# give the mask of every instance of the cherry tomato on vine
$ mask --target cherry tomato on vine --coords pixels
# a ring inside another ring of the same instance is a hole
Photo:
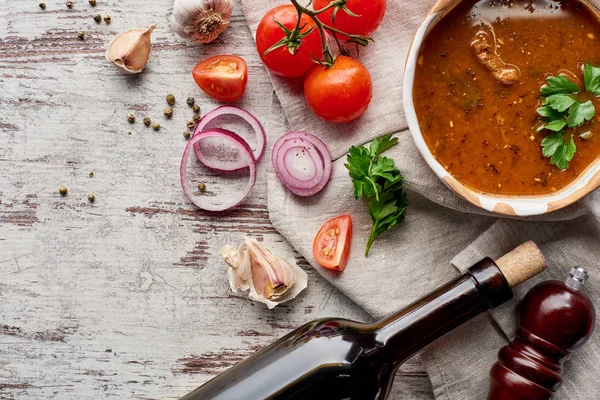
[[[318,15],[319,20],[344,32],[356,35],[368,36],[376,30],[382,21],[386,10],[387,0],[347,0],[346,8],[357,16],[352,16],[348,14],[342,9],[338,9],[336,13],[335,22],[332,21],[332,16],[335,8],[332,8]],[[313,5],[314,10],[318,10],[327,6],[331,0],[314,0]]]
[[[350,215],[346,214],[332,219],[325,223],[316,236],[313,243],[313,254],[317,262],[322,266],[326,268],[339,271],[343,271],[346,267],[348,262],[351,248],[352,232],[352,220]]]
[[[304,85],[304,90],[306,101],[314,113],[325,121],[340,123],[350,122],[361,116],[367,109],[372,97],[372,83],[369,71],[358,61],[348,56],[338,56],[331,68],[321,65],[315,66],[307,75]]]
[[[230,102],[238,100],[244,94],[248,80],[247,67],[245,60],[239,57],[230,55],[220,55],[206,59],[201,62],[193,69],[192,74],[195,81],[204,92],[217,100]]]
[[[287,35],[276,22],[276,21],[292,32],[298,20],[298,14],[294,6],[290,4],[276,7],[269,11],[263,18],[259,24],[256,35],[256,44],[259,55],[266,66],[276,74],[287,77],[299,77],[304,75],[309,69],[315,65],[314,61],[315,57],[320,60],[323,56],[320,36],[317,28],[307,34],[315,25],[312,19],[304,13],[301,18],[300,25],[304,27],[300,32],[303,37],[289,41],[277,48],[270,49],[284,39]],[[290,53],[289,46],[296,47],[295,54]]]

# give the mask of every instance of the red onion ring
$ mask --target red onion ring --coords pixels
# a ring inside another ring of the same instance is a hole
[[[332,172],[332,162],[331,155],[326,145],[320,139],[313,135],[302,132],[292,132],[283,136],[275,143],[272,153],[272,162],[276,173],[283,184],[293,193],[299,196],[306,197],[319,193],[328,183]],[[300,147],[304,148],[308,151],[312,149],[318,152],[319,158],[311,156],[316,168],[321,164],[323,171],[322,177],[318,172],[320,179],[301,180],[291,174],[288,166],[286,162],[286,155],[289,150]]]
[[[280,147],[276,156],[276,170],[282,181],[293,182],[293,187],[299,189],[311,189],[317,186],[323,180],[324,174],[324,167],[322,158],[311,143],[301,139],[291,139],[284,142],[282,146]],[[288,158],[288,154],[297,150],[304,151],[310,158],[315,168],[315,174],[307,180],[300,179],[299,177],[294,175],[298,168],[297,164],[294,162],[298,160]]]
[[[253,153],[257,164],[264,154],[266,146],[266,134],[264,128],[258,119],[249,112],[238,107],[228,105],[216,108],[205,115],[197,125],[194,131],[194,137],[202,133],[208,123],[221,116],[226,115],[235,115],[245,120],[252,128],[255,132],[256,136],[256,149]],[[242,170],[248,167],[243,157],[233,162],[229,161],[208,160],[203,156],[199,144],[194,145],[194,152],[197,158],[207,167],[215,170],[224,171],[235,171]]]
[[[195,135],[188,143],[184,151],[181,162],[180,171],[180,177],[183,190],[186,196],[193,204],[202,209],[208,211],[223,211],[239,205],[248,195],[256,183],[256,162],[252,150],[246,142],[241,137],[234,133],[229,131],[218,129],[211,129],[203,131],[201,135]],[[207,202],[208,197],[196,196],[193,195],[193,189],[191,188],[187,179],[187,167],[189,155],[192,150],[198,142],[209,137],[218,137],[228,142],[233,147],[240,151],[240,159],[246,162],[246,166],[249,170],[249,176],[248,183],[244,191],[240,195],[225,197],[223,203],[219,205]]]
[[[283,161],[286,166],[295,162],[294,166],[295,168],[291,170],[287,168],[285,170],[295,178],[303,182],[309,181],[315,178],[319,174],[323,174],[319,170],[323,171],[322,164],[322,159],[318,152],[311,145],[308,148],[299,146],[297,147],[293,147],[285,152]],[[303,160],[298,160],[302,157],[305,160],[310,160],[309,167],[313,168],[309,171],[304,165],[300,163]],[[311,175],[306,177],[298,176],[294,176],[294,172],[298,174],[306,173]],[[281,154],[282,150],[278,153]],[[307,154],[310,157],[306,157]]]

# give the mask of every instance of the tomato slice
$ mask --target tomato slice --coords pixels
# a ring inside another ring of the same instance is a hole
[[[326,268],[339,271],[343,271],[346,267],[348,262],[351,248],[352,232],[352,220],[350,215],[346,214],[332,219],[325,223],[316,236],[313,243],[313,254],[317,262],[322,266]]]
[[[240,57],[229,55],[217,55],[209,58],[201,62],[193,69],[192,74],[195,81],[202,90],[208,95],[220,101],[232,102],[241,98],[245,91],[248,78],[246,61]]]

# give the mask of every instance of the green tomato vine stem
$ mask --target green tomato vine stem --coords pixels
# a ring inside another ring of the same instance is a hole
[[[341,54],[347,55],[347,51],[338,39],[337,34],[346,36],[352,41],[365,47],[370,39],[363,36],[349,34],[329,25],[323,23],[317,16],[322,13],[332,8],[337,7],[344,8],[348,0],[333,0],[326,6],[318,10],[312,10],[299,4],[297,0],[290,0],[298,12],[298,17],[296,25],[288,39],[293,42],[297,40],[303,27],[300,26],[301,16],[305,14],[312,19],[319,32],[324,57],[324,61],[318,60],[318,62],[329,68],[333,66],[335,59],[327,43],[325,29],[331,32],[339,48]],[[313,2],[310,0],[309,5]]]

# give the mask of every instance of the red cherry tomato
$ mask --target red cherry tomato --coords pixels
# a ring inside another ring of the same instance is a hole
[[[205,93],[214,98],[221,101],[232,102],[241,98],[245,91],[248,78],[246,61],[240,57],[229,55],[219,55],[207,59],[201,62],[193,69],[192,74],[195,81],[198,85]]]
[[[332,219],[325,223],[316,236],[313,243],[313,254],[317,262],[322,266],[328,269],[342,271],[346,268],[351,250],[352,230],[352,220],[350,215],[346,214]]]
[[[325,121],[340,123],[350,122],[361,116],[367,109],[372,97],[372,82],[368,70],[359,62],[351,57],[343,56],[338,56],[330,69],[320,65],[315,66],[307,75],[304,85],[304,90],[306,101],[314,113]]]
[[[316,29],[302,39],[296,53],[292,55],[289,50],[287,45],[280,47],[265,54],[271,47],[285,37],[285,32],[274,22],[277,21],[288,29],[293,30],[299,17],[294,6],[290,4],[276,7],[269,11],[263,18],[259,24],[256,35],[256,42],[257,50],[262,60],[267,67],[276,74],[287,77],[299,77],[304,75],[309,69],[315,65],[314,58],[321,59],[323,54],[319,33]],[[300,33],[305,33],[315,26],[313,20],[303,13],[300,25],[304,27]]]
[[[332,8],[318,15],[319,20],[342,31],[350,34],[368,36],[376,30],[384,18],[387,0],[347,0],[346,8],[358,16],[356,17],[351,16],[341,9],[336,12],[335,24],[332,19],[334,9]],[[326,7],[330,2],[330,0],[314,0],[313,7],[316,10]]]

